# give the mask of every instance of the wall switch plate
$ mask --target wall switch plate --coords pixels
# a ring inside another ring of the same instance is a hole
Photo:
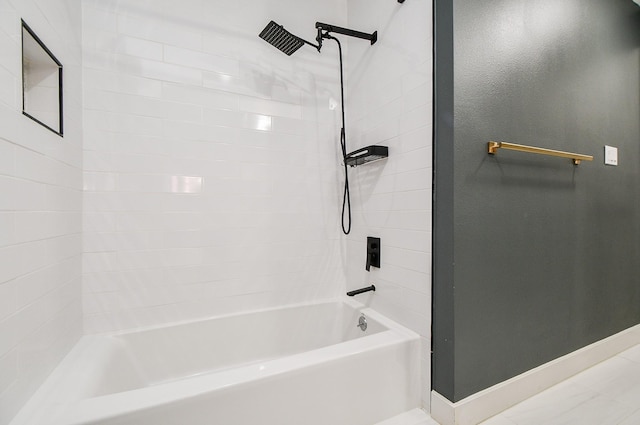
[[[617,166],[618,164],[618,149],[615,147],[605,145],[605,159],[604,161],[605,165],[610,165]]]

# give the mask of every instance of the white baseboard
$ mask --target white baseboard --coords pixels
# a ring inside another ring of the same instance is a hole
[[[435,391],[431,391],[431,416],[442,425],[475,425],[540,392],[623,351],[640,343],[640,325],[637,325],[533,369],[470,396],[457,402],[453,403]]]

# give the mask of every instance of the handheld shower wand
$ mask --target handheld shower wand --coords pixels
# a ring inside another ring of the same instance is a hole
[[[285,30],[283,26],[279,25],[271,20],[258,36],[263,39],[284,53],[290,56],[305,44],[312,46],[320,53],[323,39],[330,39],[336,41],[339,50],[340,68],[341,98],[341,110],[342,126],[340,134],[340,141],[343,159],[345,174],[345,182],[343,195],[342,218],[342,229],[344,234],[349,234],[351,229],[351,210],[349,186],[347,160],[346,135],[344,96],[344,83],[342,49],[339,40],[330,34],[336,33],[371,41],[371,45],[375,44],[377,40],[377,30],[370,34],[320,22],[316,22],[317,35],[315,40],[319,44],[315,45]],[[347,212],[347,221],[345,225],[345,212]]]

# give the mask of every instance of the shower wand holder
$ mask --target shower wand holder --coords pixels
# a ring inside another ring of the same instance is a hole
[[[389,157],[388,156],[388,146],[371,145],[352,152],[346,155],[344,160],[346,165],[353,167]]]

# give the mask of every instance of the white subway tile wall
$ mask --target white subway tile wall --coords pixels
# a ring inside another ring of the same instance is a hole
[[[308,40],[315,37],[314,23],[319,19],[346,25],[346,0],[323,2],[292,0],[239,0],[234,2],[114,0],[83,0],[84,106],[84,291],[85,332],[94,333],[338,296],[344,290],[343,245],[339,230],[340,194],[339,111],[329,109],[329,98],[339,98],[338,64],[335,49],[328,48],[321,54],[309,47],[290,58],[257,37],[271,19]]]
[[[432,141],[432,0],[409,0],[401,4],[391,0],[348,0],[348,27],[367,32],[378,29],[378,42],[372,46],[360,40],[349,40],[347,108],[348,151],[374,144],[387,145],[389,149],[389,159],[353,168],[350,172],[353,213],[353,226],[346,249],[347,288],[351,289],[376,284],[376,293],[372,296],[362,296],[373,308],[419,333],[422,338],[422,373],[423,405],[428,410],[430,402],[431,294],[431,233]],[[367,236],[381,237],[381,269],[365,270]]]
[[[68,7],[68,2],[60,0],[0,0],[0,425],[6,425],[82,334],[81,286],[82,226],[82,134],[81,13],[79,7]],[[21,83],[21,18],[25,20],[64,65],[64,100],[65,136],[61,138],[22,114]]]

